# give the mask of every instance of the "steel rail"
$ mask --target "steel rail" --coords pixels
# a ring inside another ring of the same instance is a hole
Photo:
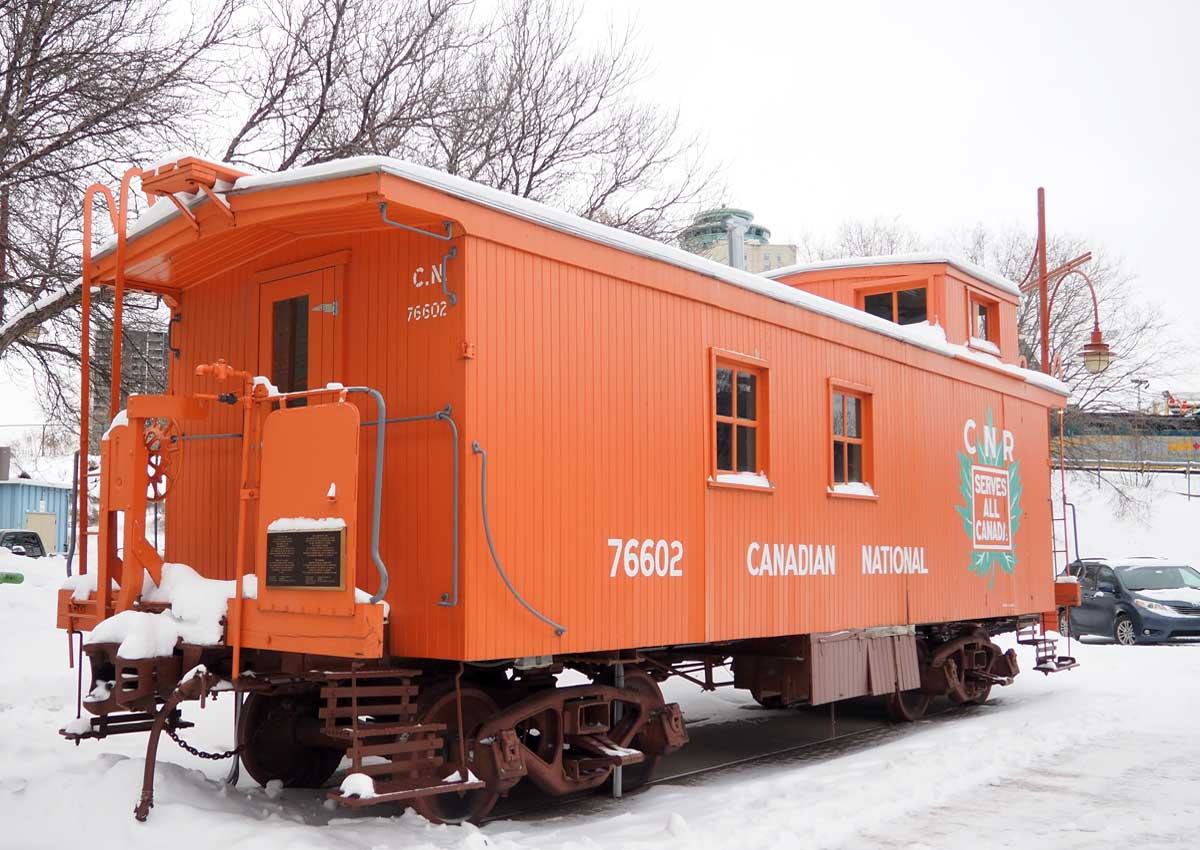
[[[918,723],[892,723],[846,733],[801,744],[793,745],[762,753],[732,759],[715,764],[650,779],[631,793],[635,794],[652,786],[691,779],[728,770],[746,765],[828,747],[833,744],[876,736],[881,737],[909,734],[898,730],[915,728]],[[513,811],[505,811],[483,818],[481,826],[495,821],[512,820],[543,813],[549,809],[557,809],[587,799],[597,799],[594,792],[581,792],[561,797],[540,798],[535,805]],[[960,713],[953,710],[973,707],[950,704],[936,711],[929,711],[922,720],[932,719]],[[830,753],[831,757],[842,753]]]

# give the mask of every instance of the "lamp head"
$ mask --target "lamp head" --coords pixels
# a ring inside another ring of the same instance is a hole
[[[1091,374],[1098,374],[1104,372],[1110,365],[1113,357],[1110,347],[1103,341],[1102,334],[1099,328],[1095,327],[1091,334],[1091,341],[1085,345],[1080,353],[1087,371]]]

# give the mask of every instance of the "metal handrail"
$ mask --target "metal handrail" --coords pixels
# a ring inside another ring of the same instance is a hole
[[[438,605],[446,607],[458,606],[459,588],[460,557],[459,528],[460,519],[459,432],[452,415],[452,406],[448,404],[443,409],[431,414],[385,419],[383,425],[427,421],[444,421],[450,426],[453,441],[452,454],[452,474],[453,478],[452,491],[452,532],[453,536],[452,555],[452,589],[450,593],[442,593]],[[379,425],[375,421],[366,425]]]
[[[512,595],[523,607],[537,618],[553,628],[557,636],[561,636],[566,632],[565,628],[541,613],[525,600],[515,587],[504,570],[497,555],[489,525],[487,509],[487,454],[478,441],[473,441],[472,448],[474,453],[481,456],[482,461],[481,476],[481,506],[483,526],[487,543],[494,564],[502,580]]]
[[[385,450],[384,427],[379,427],[377,432],[376,453],[376,465],[374,483],[374,497],[371,536],[371,553],[380,577],[380,588],[368,601],[373,604],[383,599],[389,585],[388,570],[380,555],[379,545],[384,454]],[[371,395],[376,402],[378,413],[377,425],[382,426],[386,420],[386,404],[381,393],[373,388],[362,386],[344,388],[347,393],[362,393]]]
[[[453,222],[448,220],[443,222],[446,233],[444,235],[425,230],[390,219],[387,214],[387,201],[378,204],[382,221],[390,226],[442,241],[449,241],[453,239]],[[441,268],[441,279],[440,283],[442,291],[452,307],[457,303],[457,296],[448,289],[446,263],[457,256],[457,246],[451,246],[449,250],[443,257],[440,264]]]
[[[443,592],[438,605],[445,607],[457,607],[459,600],[460,552],[460,485],[459,432],[456,423],[452,417],[452,406],[448,403],[446,407],[431,414],[403,417],[383,418],[382,425],[388,425],[427,421],[445,421],[450,427],[453,441],[452,454],[452,534],[452,587],[449,593]],[[376,488],[375,519],[372,531],[373,556],[378,567],[381,561],[378,555],[378,536],[382,473],[382,448],[379,448],[376,461]],[[241,433],[185,435],[183,440],[204,440],[243,437]],[[376,392],[367,388],[351,387],[346,392]],[[379,426],[381,422],[377,420],[363,423],[364,427]],[[382,437],[377,435],[377,447],[382,447]],[[378,433],[383,435],[383,428]]]

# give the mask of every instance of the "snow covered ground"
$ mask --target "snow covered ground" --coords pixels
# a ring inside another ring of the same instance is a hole
[[[74,715],[75,675],[66,669],[66,638],[53,628],[54,597],[64,571],[61,559],[28,560],[0,553],[0,569],[25,572],[24,585],[0,585],[3,674],[0,705],[0,848],[57,848],[78,843],[91,849],[163,846],[174,848],[513,848],[647,848],[856,848],[947,848],[1192,848],[1198,844],[1200,737],[1195,734],[1195,706],[1200,703],[1200,644],[1125,648],[1102,642],[1073,645],[1082,667],[1047,678],[1027,671],[983,708],[950,711],[917,724],[824,749],[818,756],[784,757],[656,786],[618,802],[595,797],[532,817],[495,821],[481,828],[433,826],[416,816],[387,809],[357,815],[325,809],[317,792],[263,790],[246,778],[233,790],[220,783],[229,762],[203,762],[164,739],[160,751],[155,810],[146,824],[131,817],[140,790],[144,736],[128,736],[71,746],[55,730]],[[1200,503],[1163,493],[1150,511],[1151,526],[1113,518],[1104,497],[1076,487],[1085,554],[1129,553],[1155,543],[1154,551],[1194,560],[1200,549],[1192,540]],[[769,724],[775,735],[788,722],[810,735],[812,715],[755,711],[747,694],[729,689],[706,695],[681,682],[670,689],[690,720],[752,748]],[[199,723],[183,736],[205,750],[231,746],[231,702],[226,698],[200,712],[190,705],[184,715]],[[1031,666],[1030,656],[1021,648],[1023,666]]]

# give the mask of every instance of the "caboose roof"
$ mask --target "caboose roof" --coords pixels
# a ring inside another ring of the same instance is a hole
[[[543,204],[430,168],[388,157],[360,156],[273,173],[254,174],[240,177],[232,184],[219,182],[214,189],[228,200],[236,216],[241,216],[237,198],[302,186],[315,187],[366,175],[390,176],[569,235],[690,270],[725,283],[949,357],[971,361],[1065,396],[1069,387],[1057,380],[1038,372],[1003,363],[990,356],[946,341],[939,328],[914,325],[902,326],[761,275],[739,270],[679,248],[602,224]],[[945,262],[1008,292],[1018,292],[1014,283],[954,257],[918,254],[903,260],[887,257],[836,261],[848,265]],[[131,260],[137,256],[137,243],[183,216],[170,202],[160,201],[128,225],[127,238]],[[212,203],[204,194],[177,196],[189,210],[197,210]],[[96,258],[99,263],[116,249],[115,238],[104,244]],[[266,211],[257,211],[252,223],[266,223]],[[772,271],[771,277],[789,273],[787,269]],[[373,199],[358,195],[363,207]],[[136,275],[130,286],[137,289]],[[436,219],[436,210],[427,211]]]
[[[941,264],[948,265],[976,279],[1015,296],[1020,296],[1019,286],[1007,278],[983,268],[963,258],[951,254],[932,252],[917,252],[865,257],[841,258],[802,264],[796,264],[771,270],[763,274],[769,278],[774,279],[802,273],[832,270],[867,268],[880,266]]]

